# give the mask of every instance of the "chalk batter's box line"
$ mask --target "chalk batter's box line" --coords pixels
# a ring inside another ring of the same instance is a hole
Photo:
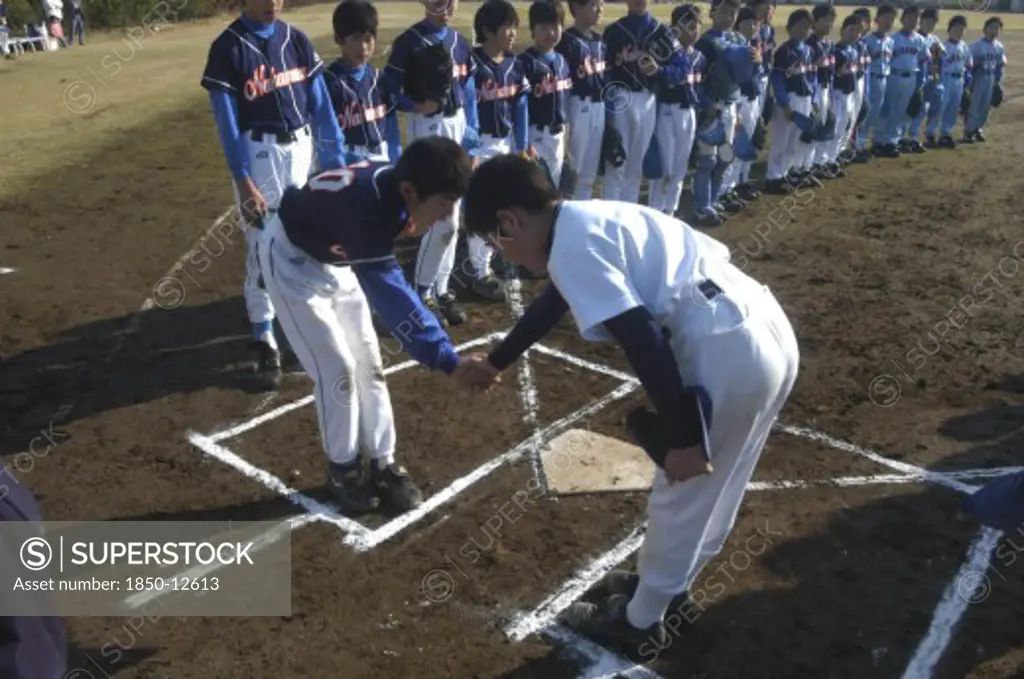
[[[534,350],[563,360],[578,367],[622,379],[622,383],[599,399],[533,433],[514,447],[463,476],[429,498],[418,508],[397,517],[374,530],[355,520],[344,516],[335,505],[321,502],[291,487],[277,476],[252,464],[225,446],[223,442],[313,402],[313,395],[307,396],[219,432],[207,435],[192,431],[187,432],[187,440],[205,454],[233,468],[244,476],[259,483],[298,506],[305,513],[315,518],[310,522],[325,522],[333,525],[346,535],[343,542],[357,551],[367,551],[385,542],[420,520],[505,464],[518,460],[534,448],[545,444],[580,420],[598,412],[609,404],[630,394],[640,386],[637,379],[557,350],[534,346]],[[494,333],[459,345],[456,349],[460,351],[500,340],[507,333]],[[386,376],[418,365],[410,360],[385,369]]]

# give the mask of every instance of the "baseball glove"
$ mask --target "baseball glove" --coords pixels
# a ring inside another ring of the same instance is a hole
[[[626,155],[621,134],[614,126],[606,123],[602,141],[601,160],[616,168],[620,167],[626,162]]]
[[[913,93],[907,105],[906,114],[912,119],[917,117],[923,109],[924,102],[921,88],[917,88]]]
[[[999,107],[1003,100],[1003,91],[1001,85],[997,83],[993,87],[991,102],[991,107],[995,108]]]
[[[450,53],[440,44],[429,46],[417,52],[409,62],[404,78],[403,87],[406,95],[414,102],[421,103],[428,101],[435,101],[443,105],[446,103],[451,92],[454,66]]]
[[[755,127],[754,133],[752,137],[752,143],[757,150],[760,151],[764,149],[767,141],[767,126],[760,120],[758,120]]]

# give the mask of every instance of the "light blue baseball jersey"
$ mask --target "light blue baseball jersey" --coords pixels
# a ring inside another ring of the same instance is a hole
[[[889,75],[891,62],[893,53],[893,39],[887,35],[874,32],[865,36],[864,41],[868,50],[868,55],[870,60],[867,67],[869,73],[885,76]]]
[[[942,48],[942,39],[933,33],[931,34],[918,33],[923,38],[925,51],[928,56],[929,73],[937,74],[941,63],[937,63],[933,58],[933,52],[936,45]]]
[[[963,76],[967,70],[968,71],[972,68],[973,62],[969,47],[962,40],[958,41],[947,40],[943,45],[945,51],[942,60],[940,71],[941,75]]]
[[[921,69],[930,57],[924,39],[919,33],[913,32],[900,31],[892,35],[892,51],[890,71],[915,72]]]
[[[986,38],[981,38],[970,45],[970,54],[973,61],[973,78],[986,77],[993,77],[996,82],[1001,82],[1004,68],[1007,62],[1003,45],[997,40],[990,41]]]

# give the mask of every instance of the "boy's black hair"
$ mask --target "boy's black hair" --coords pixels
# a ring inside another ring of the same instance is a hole
[[[410,182],[421,201],[438,194],[460,196],[465,195],[473,172],[471,159],[459,143],[439,136],[433,136],[416,140],[403,150],[395,166],[395,176],[397,180]]]
[[[518,28],[519,24],[519,16],[513,4],[507,0],[487,0],[478,9],[474,17],[474,28],[475,40],[477,44],[483,44],[486,39],[486,33],[497,34],[502,27],[511,24]]]
[[[741,0],[711,0],[710,9],[712,16],[721,6],[727,6],[734,9],[739,10],[741,6]]]
[[[966,28],[968,24],[967,18],[963,15],[954,15],[949,21],[947,26],[947,30],[952,29],[955,25],[960,25]]]
[[[896,16],[896,8],[892,5],[887,4],[883,4],[877,8],[875,18],[876,20],[885,15],[890,14]]]
[[[675,7],[672,12],[670,21],[673,26],[681,26],[700,19],[700,8],[694,4],[683,4]]]
[[[789,15],[786,26],[787,30],[792,29],[797,24],[802,21],[806,21],[809,23],[813,23],[813,21],[811,13],[805,9],[798,9]]]
[[[986,20],[983,26],[983,29],[987,29],[990,25],[994,24],[998,25],[1000,29],[1004,28],[1003,20],[999,17],[991,17]]]
[[[846,17],[843,21],[841,28],[841,30],[846,28],[849,26],[857,26],[859,30],[859,28],[862,17],[852,14]]]
[[[756,20],[756,15],[753,9],[747,6],[743,6],[738,12],[734,28],[737,30],[741,23],[748,20]]]
[[[536,26],[543,24],[556,24],[563,27],[565,23],[565,13],[561,3],[557,0],[536,0],[530,6],[528,15],[530,28],[531,31],[535,30]]]
[[[859,19],[866,20],[870,21],[870,9],[865,7],[861,7],[854,10],[851,15]]]
[[[498,230],[497,211],[518,207],[530,212],[538,212],[559,201],[560,195],[539,163],[510,154],[495,157],[481,164],[472,175],[464,201],[467,233],[483,236],[496,234]]]
[[[770,0],[746,0],[745,5],[752,8],[765,4],[770,4]]]
[[[939,17],[939,13],[938,9],[934,8],[927,8],[921,12],[920,19],[925,20],[930,19],[938,23]]]
[[[836,14],[835,9],[831,4],[815,4],[812,10],[812,19],[816,22],[820,19],[828,17],[835,17]]]
[[[576,11],[575,7],[578,5],[583,5],[588,4],[591,0],[568,0],[567,4],[568,4],[570,14],[574,17],[576,16]]]
[[[901,19],[906,17],[911,14],[916,15],[920,15],[920,9],[916,5],[910,4],[903,8],[901,15]]]
[[[334,33],[337,39],[341,40],[350,35],[368,33],[376,38],[379,22],[377,8],[367,0],[344,0],[335,7],[332,19]]]

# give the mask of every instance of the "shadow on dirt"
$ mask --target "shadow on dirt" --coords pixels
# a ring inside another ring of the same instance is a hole
[[[749,677],[793,679],[827,675],[836,679],[901,676],[929,628],[935,608],[956,576],[980,527],[960,511],[961,495],[944,489],[927,487],[836,510],[821,530],[802,538],[786,539],[785,533],[760,555],[744,553],[743,537],[753,529],[743,518],[722,554],[699,576],[691,591],[708,603],[680,611],[688,621],[648,666],[664,677],[714,679]],[[1019,645],[1024,634],[1018,623],[1024,613],[1024,559],[1019,554],[1015,577],[992,578],[993,591],[1001,589],[998,600],[972,602],[965,617],[973,630],[986,630],[984,647],[948,653],[937,676],[961,678],[987,658],[997,658]],[[543,658],[502,677],[512,679],[547,676]],[[657,647],[620,650],[640,662],[651,661]],[[975,598],[968,583],[955,590],[954,595]],[[737,582],[752,582],[757,590],[737,591]],[[758,572],[737,577],[753,565]],[[736,639],[750,640],[742,647],[735,646]]]
[[[65,679],[90,679],[94,677],[112,678],[137,666],[159,653],[160,649],[153,647],[137,647],[135,633],[132,629],[119,630],[110,642],[99,648],[79,648],[72,644],[68,652],[68,673],[64,675]],[[143,625],[145,620],[140,618]]]
[[[94,322],[62,333],[57,343],[5,357],[0,364],[3,380],[0,389],[0,456],[23,451],[33,438],[41,436],[36,445],[58,444],[62,437],[60,426],[95,414],[146,403],[173,394],[189,394],[215,385],[228,389],[251,389],[253,356],[247,349],[249,341],[244,315],[244,304],[237,296],[196,306],[184,306],[169,310],[155,309],[136,319],[135,314]],[[121,349],[108,361],[116,342],[122,342]],[[129,333],[137,321],[137,332]]]

